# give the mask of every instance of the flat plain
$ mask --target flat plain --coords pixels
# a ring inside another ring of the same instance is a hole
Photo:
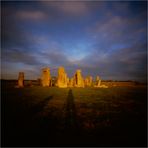
[[[23,88],[15,88],[14,82],[4,81],[6,82],[1,82],[1,90],[2,132],[2,146],[41,146],[120,146],[146,146],[147,142],[147,86],[121,87],[97,88],[90,87],[82,88],[68,88],[46,87],[37,86],[37,85],[31,87],[27,86]]]

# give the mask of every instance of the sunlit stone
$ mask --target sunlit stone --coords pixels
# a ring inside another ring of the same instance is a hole
[[[42,71],[42,79],[41,79],[42,81],[42,85],[43,87],[48,86],[50,86],[50,69],[48,68],[43,68]]]
[[[24,72],[19,72],[18,83],[18,87],[24,87]]]
[[[107,88],[109,87],[105,85],[101,85],[101,80],[98,75],[96,78],[96,81],[94,87],[103,88]]]
[[[70,80],[67,76],[67,86],[69,86]]]
[[[96,76],[96,81],[99,81],[100,77],[99,79],[99,76]]]
[[[85,86],[92,86],[93,80],[92,76],[88,76],[87,78],[86,76],[84,83],[85,81]]]
[[[101,78],[100,80],[99,76],[97,76],[96,79],[94,87],[100,87],[101,85]]]
[[[58,72],[57,86],[63,88],[67,87],[68,80],[67,75],[65,71],[64,67],[59,67]]]
[[[84,80],[81,74],[81,70],[79,69],[78,69],[75,74],[74,77],[74,86],[77,87],[84,87]]]

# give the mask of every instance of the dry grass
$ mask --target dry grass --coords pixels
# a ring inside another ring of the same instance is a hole
[[[113,87],[105,89],[103,88],[93,88],[89,87],[85,88],[62,88],[62,89],[54,87],[50,88],[37,86],[21,88],[14,88],[14,85],[5,82],[2,86],[2,142],[3,146],[74,146],[146,146],[146,98],[147,100],[146,94],[147,92],[146,87]]]

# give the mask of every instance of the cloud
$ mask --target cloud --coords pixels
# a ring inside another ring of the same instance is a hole
[[[46,7],[50,7],[48,8],[53,9],[55,10],[63,13],[67,15],[71,15],[76,16],[87,14],[89,12],[89,8],[87,4],[85,3],[87,2],[81,1],[82,2],[74,1],[58,1],[54,2],[50,1],[52,2],[48,1],[41,1],[41,4]]]
[[[24,70],[28,76],[26,77],[40,76],[41,68],[46,66],[51,68],[51,72],[59,66],[64,66],[70,78],[74,74],[76,69],[82,69],[82,73],[85,77],[88,73],[93,76],[100,75],[102,79],[146,79],[146,60],[147,56],[145,43],[147,38],[146,15],[145,11],[142,10],[143,6],[137,13],[137,8],[142,6],[136,5],[136,11],[133,5],[132,7],[129,2],[122,3],[118,2],[98,2],[58,1],[56,2],[41,1],[37,2],[32,2],[33,5],[27,6],[16,2],[15,5],[9,2],[2,10],[2,62],[3,74],[7,74],[7,76],[17,77],[18,72]],[[88,32],[84,29],[89,27]],[[57,75],[55,72],[53,75]]]
[[[29,11],[26,17],[25,13],[27,12],[25,11],[14,11],[14,9],[11,13],[10,10],[8,8],[6,9],[3,8],[2,15],[2,47],[7,48],[14,48],[18,47],[22,48],[23,47],[27,47],[31,42],[30,46],[32,43],[31,41],[33,37],[34,36],[36,35],[32,35],[30,31],[28,29],[30,28],[25,29],[24,24],[25,23],[21,22],[18,18],[20,17],[23,19],[24,15],[25,17],[25,18],[30,17],[30,20],[32,16],[31,15],[29,16],[30,12]],[[40,18],[42,16],[38,16],[35,18],[39,17]],[[9,11],[9,15],[7,14]],[[23,16],[22,18],[21,16],[23,15]],[[21,13],[22,12],[24,13]]]
[[[134,44],[138,42],[142,41],[142,37],[144,42],[145,42],[146,36],[146,20],[145,13],[142,12],[137,15],[133,15],[132,18],[130,15],[125,17],[124,15],[114,14],[114,11],[109,13],[107,12],[104,18],[104,19],[99,20],[96,22],[91,26],[90,25],[88,31],[93,40],[96,40],[96,42],[101,42],[102,46],[103,44],[105,48],[107,48],[113,45],[118,44],[123,44],[127,45],[130,44]],[[125,7],[127,7],[126,5]],[[123,7],[124,9],[124,6]]]
[[[17,11],[16,13],[16,17],[23,20],[23,19],[36,20],[43,20],[47,18],[48,18],[48,16],[45,12],[37,10],[29,10],[31,11],[27,10],[28,11],[23,10],[21,11]]]
[[[8,75],[11,71],[15,71],[17,78],[17,72],[19,71],[23,71],[27,74],[27,78],[35,78],[40,77],[41,69],[41,68],[46,67],[50,67],[52,76],[56,76],[57,74],[57,70],[59,66],[64,66],[69,77],[72,77],[77,69],[81,69],[82,70],[82,74],[84,77],[88,75],[92,75],[94,78],[97,74],[98,75],[103,79],[124,80],[138,80],[142,81],[146,80],[146,70],[147,66],[146,62],[147,58],[146,49],[147,45],[145,44],[136,44],[136,45],[126,48],[119,49],[114,52],[109,51],[107,52],[95,52],[95,51],[88,55],[84,58],[80,60],[71,61],[65,54],[62,50],[58,49],[54,51],[50,49],[47,50],[43,52],[37,52],[36,54],[32,54],[28,52],[24,53],[20,50],[18,49],[14,49],[9,51],[3,55],[3,51],[2,54],[2,65],[4,70],[6,66],[6,70],[2,72]],[[13,66],[16,67],[12,70]]]
[[[111,3],[111,7],[117,15],[119,13],[125,14],[129,14],[130,10],[130,4],[126,2],[122,1],[116,1]]]
[[[53,52],[50,48],[48,52],[48,50],[46,50],[47,52],[40,53],[42,57],[46,60],[48,64],[55,66],[60,65],[58,66],[62,65],[66,65],[68,63],[68,59],[64,53],[61,53],[64,51],[60,50],[62,51],[54,50]]]
[[[100,75],[103,79],[106,78],[124,80],[129,80],[127,79],[138,80],[142,81],[146,80],[147,58],[147,53],[146,55],[147,49],[147,45],[145,44],[137,44],[128,48],[124,48],[116,50],[116,52],[112,52],[110,51],[102,53],[97,52],[93,52],[87,57],[78,63],[80,64],[82,69],[88,73],[91,71],[91,74],[96,75]],[[92,60],[87,60],[90,59]]]
[[[81,13],[81,15],[88,12],[88,8],[86,4],[87,3],[81,2],[62,2],[62,4],[57,6],[60,10],[66,13],[68,13],[76,15],[80,15]]]
[[[41,77],[41,72],[42,66],[38,65],[27,65],[23,63],[13,62],[9,62],[3,61],[2,64],[1,78],[4,79],[17,79],[18,77],[18,73],[20,72],[24,72],[25,74],[25,80],[30,79],[34,80]]]
[[[10,78],[17,79],[18,73],[20,71],[26,72],[25,73],[25,78],[28,79],[35,79],[41,76],[41,69],[44,67],[49,67],[51,71],[51,75],[53,76],[57,76],[57,71],[59,66],[64,66],[64,67],[69,69],[69,66],[68,68],[69,62],[68,57],[66,57],[64,53],[60,52],[54,51],[50,49],[43,52],[32,53],[30,52],[23,52],[23,50],[19,49],[10,49],[8,50],[3,50],[2,53],[2,78]],[[69,72],[68,70],[67,72]]]
[[[42,62],[35,56],[30,52],[26,50],[27,51],[25,51],[21,49],[6,49],[8,50],[4,49],[6,50],[2,50],[2,63],[8,61],[6,62],[12,63],[10,62],[15,63],[22,63],[28,65],[35,65],[42,64]]]

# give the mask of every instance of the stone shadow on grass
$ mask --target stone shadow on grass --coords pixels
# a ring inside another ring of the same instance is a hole
[[[71,133],[71,134],[76,132],[76,131],[78,127],[76,113],[77,115],[76,110],[76,109],[74,101],[74,97],[71,88],[68,93],[66,108],[66,113],[65,124],[65,128],[67,133]]]
[[[42,140],[40,136],[41,130],[39,127],[40,127],[39,119],[34,118],[37,114],[43,110],[43,109],[53,97],[54,96],[48,96],[48,97],[44,99],[40,102],[39,103],[34,105],[34,104],[30,106],[26,105],[26,103],[17,101],[13,100],[15,101],[8,100],[6,103],[5,101],[5,109],[3,106],[3,121],[2,126],[3,124],[2,137],[2,146],[31,146],[35,144],[36,143],[42,142]]]
[[[33,114],[33,115],[38,113],[39,112],[43,110],[43,109],[47,104],[53,97],[54,96],[48,96],[48,97],[44,99],[44,100],[40,102],[36,105],[35,105],[30,108],[29,112]]]

